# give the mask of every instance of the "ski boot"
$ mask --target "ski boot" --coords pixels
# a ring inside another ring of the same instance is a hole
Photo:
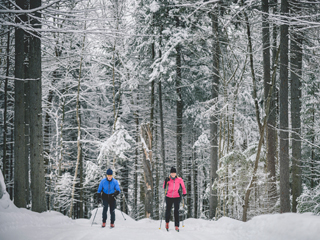
[[[169,223],[166,223],[165,227],[168,232],[169,230]]]

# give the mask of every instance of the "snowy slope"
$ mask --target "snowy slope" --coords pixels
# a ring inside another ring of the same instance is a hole
[[[180,226],[180,233],[173,231],[174,223],[170,222],[171,231],[166,232],[163,220],[161,229],[159,229],[161,221],[155,221],[147,219],[135,221],[125,214],[125,221],[120,211],[116,211],[116,220],[114,229],[104,228],[100,228],[102,208],[99,208],[95,222],[91,228],[92,219],[83,219],[73,220],[59,213],[55,212],[36,213],[25,209],[19,209],[10,201],[7,192],[0,200],[0,240],[93,240],[109,239],[124,240],[162,240],[166,239],[185,240],[209,239],[228,240],[320,240],[320,217],[309,214],[299,214],[289,213],[285,214],[265,215],[254,218],[246,223],[228,218],[222,218],[215,222],[198,219],[189,219],[184,222],[185,227]]]

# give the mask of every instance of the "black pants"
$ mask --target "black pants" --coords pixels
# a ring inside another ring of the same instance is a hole
[[[175,226],[179,227],[179,207],[181,199],[180,197],[176,198],[172,198],[166,197],[166,216],[165,214],[166,219],[166,223],[168,223],[170,219],[171,213],[172,205],[174,205],[174,214]]]
[[[110,207],[111,223],[112,224],[114,224],[115,218],[115,211],[116,201],[112,199],[113,200],[104,200],[103,198],[103,211],[102,213],[103,223],[106,223],[107,217],[108,206]]]

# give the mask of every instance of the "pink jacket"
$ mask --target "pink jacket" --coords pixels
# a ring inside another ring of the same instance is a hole
[[[188,193],[186,191],[185,185],[182,178],[178,177],[177,177],[174,179],[173,180],[170,176],[170,179],[167,184],[169,185],[167,186],[165,186],[165,180],[163,184],[163,188],[166,189],[166,187],[168,187],[166,196],[170,198],[179,198],[180,196],[178,191],[181,185],[183,194],[184,194]]]

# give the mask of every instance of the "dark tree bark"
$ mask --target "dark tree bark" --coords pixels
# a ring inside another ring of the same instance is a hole
[[[35,17],[31,21],[34,31],[32,35],[30,35],[29,73],[29,77],[33,79],[29,84],[30,88],[29,96],[28,96],[30,104],[30,157],[31,177],[32,206],[32,211],[41,212],[46,211],[45,194],[44,164],[43,149],[42,104],[41,68],[41,44],[40,35],[37,31],[41,26],[39,20],[41,16],[40,12],[35,12]],[[30,8],[33,9],[41,6],[41,0],[30,0]]]
[[[267,133],[267,139],[268,143],[267,148],[268,148],[267,159],[267,170],[269,174],[269,181],[270,185],[268,189],[268,195],[272,205],[275,205],[277,198],[278,192],[277,194],[276,180],[275,175],[276,177],[276,161],[278,154],[278,137],[276,128],[277,126],[278,106],[277,98],[278,94],[278,89],[275,83],[271,89],[272,93],[270,103],[270,107],[268,120]],[[272,66],[275,66],[277,61],[277,46],[278,26],[274,23],[272,27]],[[277,14],[278,12],[277,4],[277,0],[273,0],[273,4],[272,8],[273,14]],[[278,82],[276,74],[277,72],[275,67],[274,72],[274,83]],[[272,158],[272,152],[274,152],[274,158]]]
[[[25,173],[26,179],[25,177],[26,185],[26,198],[27,204],[30,204],[31,199],[30,198],[30,185],[29,180],[30,158],[30,98],[28,97],[30,94],[30,81],[25,81],[24,90],[25,96],[25,150],[25,165],[26,163]],[[26,32],[25,31],[24,44],[24,51],[26,62],[25,60],[26,63],[24,67],[25,77],[27,79],[31,78],[29,74],[29,66],[28,61],[30,57],[30,33]]]
[[[8,103],[7,99],[8,91],[8,78],[5,79],[4,94],[4,107],[3,126],[3,167],[2,171],[4,179],[5,180],[6,180],[7,170],[7,128],[8,130],[7,123],[7,117]],[[7,43],[7,47],[6,51],[7,57],[6,62],[7,60],[6,73],[6,77],[10,76],[9,75],[10,61],[9,55],[10,47],[10,31],[8,31]]]
[[[188,212],[187,217],[190,218],[192,217],[192,194],[191,196],[192,190],[192,174],[188,174],[187,177],[187,181],[186,185],[187,189],[187,204]],[[193,169],[192,167],[192,163],[193,159],[190,157],[189,159],[187,171],[190,173],[191,173]],[[193,142],[192,143],[193,145]]]
[[[155,210],[154,220],[159,220],[160,218],[160,204],[161,206],[160,199],[160,171],[159,166],[158,147],[158,120],[159,119],[155,118],[155,125],[154,129],[155,141],[154,147],[155,145],[155,152],[158,154],[155,154],[155,172],[156,176],[155,177],[154,192]]]
[[[315,166],[315,159],[316,157],[314,143],[315,145],[315,135],[316,137],[315,130],[315,106],[314,104],[312,114],[311,131],[311,144],[312,142],[311,150],[310,172],[310,186],[313,190],[316,185],[316,181]]]
[[[25,150],[26,146],[25,141],[25,110],[24,83],[23,79],[25,78],[24,63],[25,58],[24,49],[24,36],[25,34],[23,29],[16,27],[15,32],[15,99],[15,105],[14,110],[15,114],[14,121],[14,202],[17,207],[26,207],[26,175],[26,170],[28,166],[25,160]],[[22,9],[27,9],[27,0],[16,0],[16,4]],[[15,20],[17,24],[21,24],[21,23],[26,21],[26,15],[18,15]]]
[[[13,169],[14,163],[14,150],[15,152],[14,145],[14,137],[15,133],[14,127],[12,127],[11,130],[11,135],[10,133],[11,138],[10,151],[10,155],[8,161],[9,163],[7,168],[8,170],[8,175],[7,177],[8,181],[14,181],[14,167]],[[14,198],[14,186],[10,186],[12,187],[8,187],[8,192],[10,196],[10,199],[13,200]],[[15,126],[14,125],[14,120],[12,117],[9,121],[11,126]],[[11,105],[12,109],[14,105],[13,101],[9,101],[9,108]]]
[[[134,204],[133,208],[135,211],[135,219],[137,219],[138,215],[138,162],[139,154],[138,147],[137,145],[135,149],[135,153],[134,174]],[[139,122],[138,113],[137,111],[135,115],[136,131],[136,137],[135,139],[137,144],[139,141]]]
[[[30,101],[29,97],[25,97],[25,147],[25,162],[26,166],[25,170],[26,192],[26,198],[27,204],[30,204],[31,199],[30,192],[29,174],[30,164],[30,104],[29,100]],[[25,81],[24,90],[25,96],[28,96],[30,92],[30,84],[29,86],[30,81]],[[25,66],[25,78],[29,79],[28,70],[28,66]],[[29,43],[29,42],[25,40],[27,46],[25,46],[26,55],[28,55]]]
[[[283,23],[280,27],[280,150],[279,154],[280,158],[280,210],[282,213],[286,212],[290,212],[290,199],[289,168],[289,150],[288,117],[288,24],[286,23],[287,19],[288,11],[288,0],[281,0],[281,14]]]
[[[267,98],[270,90],[270,86],[273,87],[272,91],[272,95],[270,101],[270,107],[268,119],[267,124],[266,138],[267,154],[267,162],[268,184],[268,193],[271,205],[275,202],[273,201],[276,191],[275,180],[275,171],[276,147],[276,133],[275,126],[276,122],[275,109],[275,97],[274,93],[275,85],[272,86],[271,78],[270,73],[270,39],[269,13],[269,5],[268,0],[262,0],[262,13],[263,11],[262,20],[262,32],[263,50],[264,88],[265,103],[267,102]],[[265,104],[265,108],[267,107]]]
[[[193,150],[193,191],[194,197],[193,195],[194,200],[193,205],[194,213],[193,217],[196,218],[198,218],[198,167],[197,156],[196,151]],[[193,131],[193,136],[195,140],[196,134],[196,133],[197,132]]]
[[[121,185],[122,185],[122,204],[122,208],[121,210],[127,214],[128,214],[128,210],[126,200],[128,197],[129,192],[129,188],[128,184],[130,180],[129,179],[129,164],[128,160],[125,160],[124,163],[122,171],[121,170],[122,174],[124,180]]]
[[[302,34],[297,26],[293,25],[292,30],[290,45],[291,48],[290,53],[291,75],[291,112],[292,134],[292,211],[297,213],[297,199],[301,194],[302,189],[301,174],[301,136],[300,138],[301,130],[301,121],[300,117],[301,107],[301,82],[300,78],[302,74]],[[292,3],[292,8],[291,8],[293,15],[299,15],[301,12],[301,5],[297,0],[293,0]]]
[[[181,45],[179,42],[175,48],[176,52],[176,92],[177,96],[176,105],[176,146],[177,168],[177,172],[178,176],[182,177],[183,173],[182,172],[182,122],[183,106],[181,88],[181,79],[182,81],[181,74]],[[179,17],[175,17],[176,25],[177,28],[181,27],[180,26],[180,21]]]
[[[162,85],[161,80],[160,78],[158,83],[159,99],[159,107],[160,125],[160,130],[161,146],[160,153],[162,161],[162,165],[163,177],[167,176],[166,175],[165,168],[166,170],[165,163],[165,149],[164,134],[164,130],[163,115],[162,96]],[[159,46],[160,44],[159,51],[159,57],[161,60],[162,54],[161,50],[162,40],[162,36],[161,38],[162,30],[162,25],[161,25],[160,29],[160,33]]]
[[[209,216],[211,220],[215,215],[218,204],[217,190],[213,188],[213,183],[218,177],[217,173],[218,167],[218,118],[216,114],[213,114],[210,118],[210,165],[211,163],[210,170],[210,196],[209,201],[210,207]],[[213,42],[213,74],[211,94],[212,99],[218,99],[219,85],[219,78],[220,80],[219,71],[219,37],[218,20],[218,16],[216,12],[213,12],[211,15],[212,24]]]
[[[151,104],[150,109],[150,128],[153,133],[154,112],[154,108],[155,96],[155,82],[153,79],[151,82],[151,94],[150,98],[151,98],[150,106]],[[152,61],[156,60],[155,59],[155,45],[154,40],[151,46],[152,54]]]
[[[84,216],[84,191],[83,184],[84,180],[83,167],[83,152],[81,147],[80,158],[80,162],[79,171],[80,169],[79,178],[80,182],[79,183],[80,187],[79,192],[79,218],[83,218]]]

